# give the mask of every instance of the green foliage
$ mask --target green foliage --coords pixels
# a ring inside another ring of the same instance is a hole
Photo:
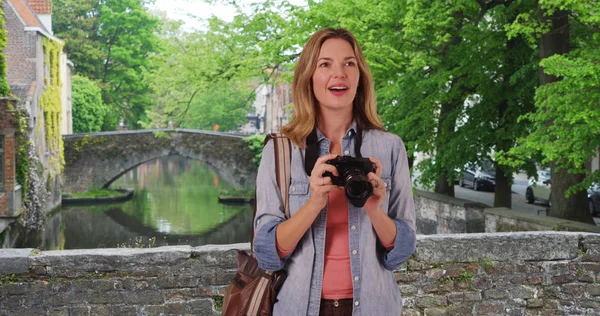
[[[600,129],[600,95],[600,57],[598,53],[600,46],[600,20],[596,14],[589,14],[600,10],[600,4],[579,0],[568,1],[556,0],[539,1],[547,15],[559,9],[568,11],[571,25],[570,34],[571,49],[569,55],[554,55],[541,61],[540,65],[546,74],[552,75],[562,80],[538,87],[535,96],[535,111],[522,115],[519,122],[532,124],[531,132],[519,139],[518,146],[507,152],[498,153],[510,164],[519,165],[525,157],[540,156],[541,165],[555,164],[556,170],[565,169],[571,174],[585,175],[584,181],[570,188],[566,193],[567,198],[576,191],[584,190],[593,182],[600,180],[600,171],[591,173],[583,167],[597,152],[600,147],[600,139],[597,134]],[[536,12],[528,12],[530,18],[517,19],[509,28],[511,36],[522,36],[532,42],[537,41],[541,35],[549,29],[549,24],[533,27],[526,21],[532,21]]]
[[[144,6],[146,0],[108,0],[104,1],[90,0],[54,0],[53,5],[53,27],[57,36],[65,40],[67,53],[76,66],[76,72],[98,82],[101,88],[104,103],[110,109],[103,120],[103,130],[113,130],[121,116],[131,128],[139,127],[139,121],[146,120],[145,112],[148,106],[153,103],[150,96],[151,92],[143,72],[150,68],[149,57],[159,51],[159,42],[155,34],[159,21],[148,13]]]
[[[71,197],[76,198],[88,198],[109,197],[115,197],[123,195],[122,191],[111,189],[94,189],[89,191],[80,193],[74,193],[70,194]]]
[[[243,139],[244,142],[248,144],[249,149],[253,152],[254,156],[252,161],[258,166],[260,163],[262,156],[262,152],[264,144],[265,136],[266,135],[260,135],[256,134],[258,135],[252,135],[247,137]]]
[[[131,239],[127,242],[122,243],[118,245],[117,244],[117,248],[152,248],[156,246],[156,237],[150,237],[146,242],[143,237],[139,236],[141,237],[136,237],[135,240],[131,240]]]
[[[220,311],[222,310],[223,306],[223,296],[214,296],[212,297],[214,304],[214,306],[215,310]]]
[[[64,165],[64,157],[63,142],[61,133],[62,111],[62,83],[60,80],[60,57],[63,47],[63,43],[44,37],[42,42],[43,46],[45,65],[49,71],[49,76],[44,78],[46,85],[43,93],[38,103],[44,114],[45,130],[46,142],[48,149],[51,154],[49,158],[49,172],[51,179],[61,173]]]
[[[189,33],[183,32],[179,23],[164,19],[160,33],[164,50],[152,58],[153,71],[148,72],[148,77],[155,92],[159,104],[147,113],[151,121],[143,126],[150,128],[161,128],[170,127],[202,129],[212,129],[217,124],[222,131],[236,130],[239,124],[247,122],[246,115],[252,111],[252,104],[255,98],[255,88],[262,84],[271,84],[288,81],[291,77],[282,71],[287,63],[297,55],[288,52],[291,44],[285,39],[289,31],[287,18],[293,7],[285,1],[264,1],[266,2],[251,4],[252,10],[241,10],[230,23],[214,17],[206,20],[206,30]]]
[[[109,109],[103,104],[101,89],[97,83],[81,75],[74,75],[72,78],[72,100],[73,132],[77,133],[100,132],[104,123],[104,119]]]
[[[7,39],[7,32],[4,26],[5,24],[3,6],[3,0],[0,0],[0,97],[9,95],[10,89],[6,76],[6,57],[3,52],[6,47]]]

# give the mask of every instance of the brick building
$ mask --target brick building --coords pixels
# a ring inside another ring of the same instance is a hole
[[[16,121],[15,111],[16,99],[0,98],[0,190],[0,218],[10,218],[18,216],[21,210],[21,186],[16,182],[15,175],[15,141]]]
[[[61,40],[54,36],[52,32],[52,0],[5,0],[3,4],[7,42],[5,52],[7,63],[7,79],[12,92],[18,99],[14,108],[26,113],[29,118],[27,125],[27,137],[36,150],[36,155],[39,159],[43,167],[43,172],[40,176],[49,192],[49,197],[46,201],[46,211],[60,205],[60,176],[56,176],[56,172],[50,175],[51,168],[59,170],[60,168],[53,167],[60,158],[60,151],[47,143],[46,136],[46,118],[48,109],[42,109],[40,100],[52,78],[50,64],[47,60],[58,59],[58,75],[60,79],[61,111],[57,114],[52,113],[53,117],[60,116],[61,126],[55,125],[61,135],[72,133],[71,105],[71,75],[73,66],[62,51],[58,57],[46,56],[44,42],[49,42],[63,44]],[[0,183],[0,189],[6,192],[19,187],[15,180],[14,159],[15,145],[14,134],[15,126],[11,126],[8,121],[10,117],[8,106],[0,106],[0,134],[3,138],[0,154],[4,156],[4,165],[0,172],[4,183]],[[0,202],[0,214],[10,214],[10,209]],[[21,201],[15,195],[14,200]]]

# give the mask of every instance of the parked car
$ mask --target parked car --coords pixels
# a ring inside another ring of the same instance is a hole
[[[464,187],[471,187],[474,191],[484,190],[495,191],[495,169],[490,167],[487,168],[483,167],[468,167],[463,170],[461,179],[459,181],[459,186]]]
[[[525,196],[527,203],[532,204],[537,201],[550,206],[551,190],[550,171],[547,169],[543,170],[539,170],[537,173],[537,180],[534,178],[530,179],[528,185]]]
[[[600,216],[600,183],[596,183],[589,187],[588,189],[588,200],[590,213],[594,216]]]
[[[526,190],[526,201],[531,204],[538,201],[547,205],[551,206],[551,182],[549,170],[538,171],[538,180],[530,179],[529,184]],[[595,183],[587,189],[588,203],[590,213],[594,216],[600,216],[600,183]]]

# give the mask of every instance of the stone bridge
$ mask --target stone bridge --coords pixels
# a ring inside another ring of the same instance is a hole
[[[65,135],[63,138],[65,166],[64,173],[64,192],[83,192],[92,188],[105,188],[126,172],[147,161],[157,158],[170,155],[177,155],[201,161],[216,171],[223,179],[236,188],[242,188],[254,186],[257,168],[252,161],[253,154],[240,136],[217,132],[179,129],[172,130],[149,130]]]

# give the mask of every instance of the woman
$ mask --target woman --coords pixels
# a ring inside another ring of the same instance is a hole
[[[399,290],[392,271],[411,256],[415,247],[415,218],[411,184],[405,147],[399,137],[385,131],[377,115],[373,82],[363,54],[352,34],[346,30],[326,28],[315,32],[305,45],[296,67],[292,87],[293,101],[295,114],[290,123],[281,129],[282,133],[292,140],[291,179],[289,194],[290,218],[286,220],[275,176],[274,145],[270,141],[264,148],[257,179],[257,213],[255,219],[255,254],[262,268],[270,270],[287,269],[288,276],[279,293],[273,315],[400,315],[402,305]],[[343,187],[333,184],[329,172],[335,177],[339,176],[337,168],[326,162],[338,156],[368,157],[375,165],[375,171],[366,174],[373,191],[362,208],[349,204]],[[311,147],[318,158],[311,167]]]

